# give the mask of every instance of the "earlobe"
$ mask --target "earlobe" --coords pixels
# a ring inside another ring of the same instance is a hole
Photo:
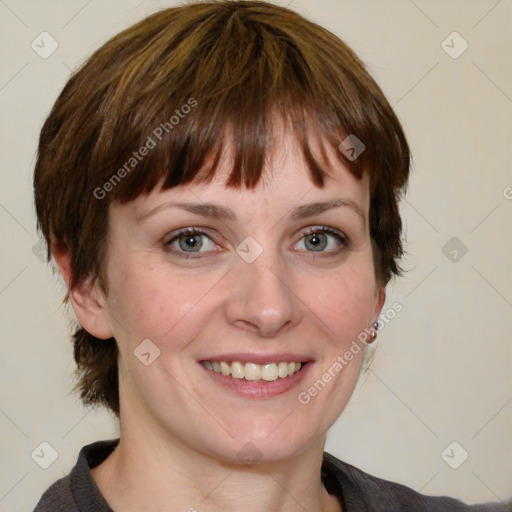
[[[52,253],[68,290],[68,295],[74,311],[80,325],[88,332],[97,338],[102,339],[108,339],[113,337],[113,332],[110,322],[108,313],[105,307],[105,303],[103,294],[96,283],[91,279],[87,279],[75,284],[72,288],[70,287],[71,279],[71,259],[69,250],[61,244],[56,244],[52,243]]]
[[[369,332],[369,336],[366,340],[366,343],[369,344],[373,343],[377,338],[379,326],[379,316],[385,301],[386,296],[384,287],[380,287],[376,292],[375,299],[375,303],[373,312],[372,317],[369,328],[365,329],[365,332]]]

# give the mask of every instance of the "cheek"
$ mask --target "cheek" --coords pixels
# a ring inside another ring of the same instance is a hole
[[[375,282],[371,271],[366,272],[356,268],[352,268],[347,271],[316,284],[314,288],[314,299],[308,300],[308,305],[315,315],[319,317],[328,328],[334,343],[338,346],[347,344],[369,325],[375,302]]]
[[[191,338],[194,334],[189,330],[195,327],[198,331],[202,322],[195,322],[191,324],[190,320],[201,309],[206,297],[213,294],[217,276],[205,275],[200,278],[186,278],[166,268],[144,266],[143,262],[131,264],[121,262],[112,273],[113,288],[110,295],[109,308],[115,321],[121,327],[116,330],[116,339],[122,342],[129,338],[130,346],[148,338],[157,342],[170,336],[171,331],[177,332],[186,324]]]

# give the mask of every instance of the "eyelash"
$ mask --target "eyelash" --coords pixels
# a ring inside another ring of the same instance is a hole
[[[350,244],[350,240],[345,234],[340,231],[324,226],[312,226],[314,227],[309,227],[302,231],[301,235],[300,240],[309,235],[322,234],[330,235],[336,239],[340,245],[339,247],[333,250],[327,251],[319,251],[319,254],[315,254],[317,251],[305,251],[312,254],[313,258],[322,255],[322,257],[336,256],[343,250],[348,248]]]
[[[313,226],[305,229],[301,234],[300,240],[309,235],[313,235],[321,233],[333,236],[342,245],[337,249],[325,252],[323,251],[317,251],[321,254],[325,257],[336,255],[350,246],[350,239],[343,233],[337,230],[323,226]],[[199,228],[183,228],[177,232],[168,240],[163,243],[166,248],[170,247],[172,243],[187,235],[195,236],[196,235],[203,235],[215,243],[208,232]],[[200,251],[196,253],[169,249],[169,250],[186,259],[198,259],[203,257]],[[316,251],[306,251],[314,254],[313,256],[319,257],[315,253]]]

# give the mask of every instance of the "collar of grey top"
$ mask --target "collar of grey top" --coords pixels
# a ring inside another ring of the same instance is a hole
[[[374,477],[336,458],[328,453],[324,453],[322,469],[322,479],[328,492],[337,496],[341,501],[344,512],[393,512],[397,511],[432,512],[512,512],[512,504],[487,504],[470,506],[452,498],[426,496],[402,485]],[[100,441],[84,446],[80,452],[77,463],[69,476],[71,492],[80,512],[113,512],[102,495],[92,477],[90,470],[105,460],[119,443],[119,439]]]

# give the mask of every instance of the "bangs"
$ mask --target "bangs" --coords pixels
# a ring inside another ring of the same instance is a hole
[[[345,137],[343,129],[338,127],[340,135],[329,133],[320,121],[303,112],[301,104],[296,107],[297,111],[275,112],[269,104],[268,110],[259,110],[245,116],[226,116],[224,112],[218,112],[218,119],[199,110],[190,115],[193,119],[181,121],[181,125],[168,133],[160,125],[147,136],[142,137],[139,150],[148,147],[147,156],[135,159],[133,151],[128,151],[125,163],[110,177],[104,176],[102,185],[109,181],[113,184],[112,198],[124,203],[135,199],[138,195],[148,193],[161,183],[163,190],[193,182],[209,182],[214,178],[225,151],[230,151],[229,168],[222,171],[228,171],[226,186],[237,188],[254,188],[259,182],[269,155],[276,151],[277,141],[282,140],[282,129],[294,135],[310,172],[312,183],[322,188],[326,176],[331,174],[330,161],[327,156],[326,145],[331,145],[339,160],[346,165],[354,176],[360,179],[363,159],[351,163],[338,149],[339,141]],[[311,146],[310,139],[314,140],[316,153]],[[117,180],[116,176],[126,176],[125,180]],[[206,121],[212,126],[205,126]]]

